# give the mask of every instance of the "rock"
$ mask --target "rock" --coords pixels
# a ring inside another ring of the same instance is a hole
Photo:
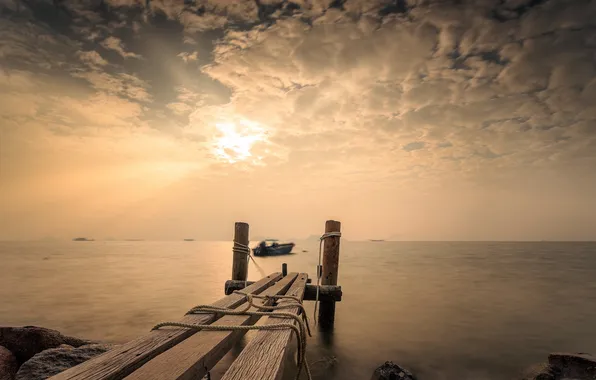
[[[77,347],[95,342],[62,335],[61,333],[55,330],[32,326],[26,326],[24,327],[0,327],[0,346],[4,346],[13,353],[19,364],[24,363],[38,353],[51,348],[56,348],[63,344]]]
[[[522,376],[522,380],[555,380],[559,379],[560,371],[556,368],[552,366],[547,363],[542,363],[533,366],[528,369],[524,372]]]
[[[371,380],[416,380],[415,376],[407,370],[390,361],[387,361],[381,366],[376,369],[372,375]]]
[[[548,358],[549,364],[561,371],[561,376],[580,380],[586,379],[587,380],[591,380],[596,379],[596,357],[589,354],[581,353],[551,353]]]
[[[552,366],[547,363],[540,363],[529,368],[525,371],[522,376],[522,380],[558,380],[561,373],[558,369]]]
[[[0,345],[0,380],[13,380],[18,368],[18,364],[16,358],[11,351],[4,347]]]
[[[23,364],[17,372],[15,380],[40,380],[45,379],[84,362],[113,348],[113,345],[105,344],[92,344],[85,345],[75,348],[71,346],[63,345],[57,348],[48,349],[37,354]]]

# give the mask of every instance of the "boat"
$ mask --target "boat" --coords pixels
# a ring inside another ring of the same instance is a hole
[[[375,242],[383,242],[386,240],[382,239],[371,239],[368,241]]]
[[[76,238],[71,239],[74,241],[94,241],[94,239],[90,239],[82,237],[78,237]]]
[[[279,244],[277,239],[267,239],[260,242],[258,246],[252,249],[254,256],[274,256],[290,254],[295,244],[291,242],[289,243],[285,243]]]
[[[196,240],[191,238],[186,238],[182,240],[185,240],[183,241],[190,242]]]

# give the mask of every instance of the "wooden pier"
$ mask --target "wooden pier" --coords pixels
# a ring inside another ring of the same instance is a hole
[[[340,222],[327,221],[324,235],[320,238],[325,248],[320,258],[323,264],[316,268],[317,277],[314,285],[307,273],[287,272],[287,265],[283,263],[282,272],[273,273],[257,281],[247,281],[249,260],[255,260],[250,256],[248,224],[239,222],[235,226],[232,273],[232,279],[225,283],[225,297],[209,305],[203,305],[192,308],[180,321],[160,323],[145,335],[118,347],[50,378],[52,380],[142,380],[202,379],[249,330],[259,330],[224,374],[222,380],[278,380],[282,377],[285,359],[292,341],[292,334],[296,335],[298,346],[298,367],[294,370],[304,378],[311,377],[304,355],[309,326],[304,323],[303,300],[310,300],[320,303],[318,318],[319,326],[325,329],[332,328],[335,314],[335,303],[341,300],[342,294],[341,287],[337,285],[339,256]],[[263,324],[255,325],[261,318],[266,318]]]

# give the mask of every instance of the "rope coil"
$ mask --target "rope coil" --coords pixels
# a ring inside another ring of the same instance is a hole
[[[314,310],[313,314],[313,318],[315,322],[315,326],[317,323],[317,312],[319,300],[320,282],[322,275],[321,261],[322,255],[322,249],[324,240],[330,237],[341,237],[341,232],[329,232],[323,234],[320,238],[319,251],[317,271],[317,279],[316,296]]]
[[[232,249],[233,253],[244,254],[246,254],[247,258],[246,257],[247,261],[252,260],[255,265],[259,271],[263,276],[267,276],[265,275],[262,269],[257,263],[251,253],[252,252],[251,248],[247,245],[234,241],[234,245]],[[247,287],[247,279],[245,279],[244,289],[245,288]]]
[[[298,325],[280,322],[276,324],[262,325],[225,325],[191,324],[179,322],[163,322],[156,325],[151,329],[154,330],[167,326],[194,329],[198,330],[229,331],[270,330],[290,330],[297,335],[297,373],[295,379],[298,380],[303,366],[307,374],[308,379],[312,380],[312,376],[305,356],[306,350],[306,334],[312,336],[306,313],[301,299],[295,296],[289,295],[273,295],[269,296],[255,295],[239,291],[232,292],[246,297],[246,306],[241,309],[232,309],[208,305],[199,305],[190,309],[186,314],[209,314],[232,315],[265,316],[272,318],[293,319]],[[298,314],[277,311],[276,313],[257,311],[248,311],[252,307],[258,310],[265,310],[269,311],[293,308],[299,308],[300,318]],[[294,302],[273,306],[264,305],[269,300],[279,300],[281,299],[289,299]],[[252,299],[264,299],[263,304],[255,304]]]

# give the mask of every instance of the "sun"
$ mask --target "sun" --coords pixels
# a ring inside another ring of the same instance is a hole
[[[267,134],[265,128],[255,122],[244,119],[242,119],[237,122],[223,122],[214,124],[216,128],[215,145],[215,154],[221,159],[230,163],[234,163],[251,159],[253,155],[251,151],[255,143],[266,141]]]

